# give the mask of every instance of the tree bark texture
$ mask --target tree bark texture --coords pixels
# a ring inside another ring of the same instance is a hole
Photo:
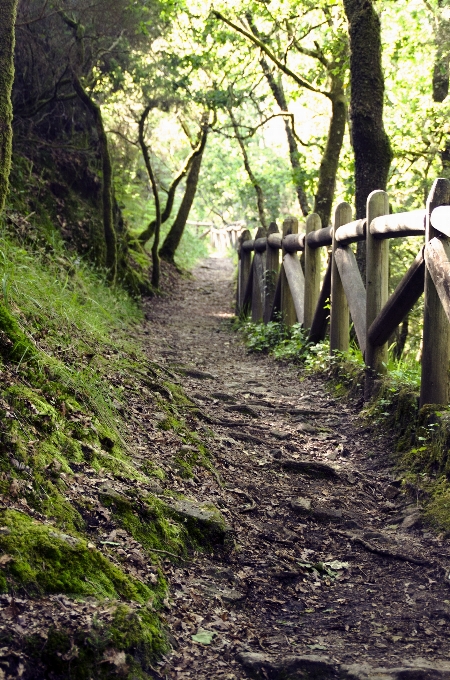
[[[176,217],[167,235],[159,252],[159,256],[166,261],[173,263],[175,254],[181,240],[195,196],[198,184],[203,154],[206,145],[209,128],[208,122],[202,122],[203,129],[197,155],[192,160],[186,181],[186,189]]]
[[[17,0],[0,0],[0,214],[3,210],[6,199],[11,162],[12,142],[12,114],[11,93],[14,77],[14,65],[15,23],[17,4]]]
[[[145,108],[140,118],[138,127],[139,131],[139,141],[152,190],[154,198],[155,209],[154,232],[154,239],[151,252],[152,256],[152,274],[151,283],[154,288],[159,288],[160,270],[160,265],[158,252],[161,222],[161,208],[156,180],[150,160],[148,148],[145,142],[145,125],[149,112],[153,107],[153,103],[149,103]]]
[[[374,190],[385,190],[392,157],[392,151],[383,123],[384,77],[382,67],[381,50],[380,22],[371,0],[344,0],[344,6],[349,25],[351,94],[350,107],[351,135],[355,159],[355,198],[357,219],[365,217],[367,196]]]
[[[91,114],[95,122],[99,143],[99,147],[102,163],[102,192],[103,214],[103,224],[106,249],[106,256],[105,265],[108,271],[108,276],[110,280],[114,281],[117,273],[117,239],[114,225],[113,212],[112,166],[110,156],[107,136],[104,128],[102,115],[100,106],[88,95],[77,76],[73,74],[73,86],[79,98],[85,105]]]

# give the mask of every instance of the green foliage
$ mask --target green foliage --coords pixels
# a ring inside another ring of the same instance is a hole
[[[36,355],[35,347],[29,340],[21,329],[15,318],[5,305],[0,305],[0,332],[2,333],[0,350],[4,359],[16,362],[28,361],[34,359]],[[6,296],[6,290],[3,295]],[[6,280],[4,275],[4,281]]]
[[[238,328],[243,334],[247,348],[252,352],[260,352],[271,353],[276,359],[295,360],[299,361],[304,358],[308,350],[307,336],[304,330],[300,324],[296,324],[290,327],[280,322],[269,322],[268,324],[258,323],[253,323],[245,320],[235,322],[235,328]]]

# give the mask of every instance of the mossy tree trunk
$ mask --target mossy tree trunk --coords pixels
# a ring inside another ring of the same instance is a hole
[[[81,100],[92,115],[96,128],[99,142],[99,146],[102,163],[102,192],[103,214],[103,224],[106,249],[106,256],[105,265],[107,269],[109,280],[114,281],[117,273],[117,239],[114,225],[113,206],[112,165],[109,150],[107,135],[103,124],[103,120],[100,106],[92,99],[83,87],[77,76],[73,74],[73,85],[76,93]]]
[[[196,193],[198,184],[203,154],[206,145],[209,128],[208,120],[202,120],[202,132],[197,154],[192,160],[186,181],[186,189],[176,217],[167,235],[159,252],[159,256],[163,259],[174,264],[174,256],[182,237]]]
[[[152,277],[151,282],[155,289],[159,287],[160,271],[160,264],[158,252],[161,222],[161,209],[160,202],[156,180],[150,160],[148,148],[145,142],[145,124],[150,111],[155,105],[151,102],[145,108],[139,120],[139,140],[146,168],[152,189],[155,207],[154,234],[154,239],[151,252],[152,256]]]
[[[241,150],[244,166],[250,181],[255,191],[256,195],[257,207],[260,224],[264,230],[267,230],[268,226],[265,214],[264,197],[262,189],[251,168],[246,147],[239,131],[239,127],[231,108],[230,107],[229,113],[233,128],[235,137]]]
[[[349,25],[351,94],[350,109],[351,134],[355,160],[355,197],[356,215],[357,219],[365,217],[367,196],[374,190],[385,190],[392,157],[391,146],[383,125],[384,83],[380,27],[380,21],[371,0],[344,0],[344,6]],[[357,259],[360,268],[365,274],[365,251],[358,243]]]
[[[14,76],[14,61],[15,23],[17,4],[17,0],[0,0],[0,214],[3,210],[8,189],[8,184],[11,162],[12,140],[12,112],[11,93]]]

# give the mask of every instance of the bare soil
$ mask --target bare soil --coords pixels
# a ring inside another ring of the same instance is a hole
[[[356,406],[336,399],[322,379],[304,373],[300,367],[274,361],[271,357],[247,353],[238,335],[229,328],[233,302],[233,266],[230,260],[210,258],[198,265],[193,278],[179,281],[170,297],[150,300],[146,308],[148,322],[144,330],[150,358],[173,371],[187,393],[210,421],[199,429],[213,457],[216,475],[195,467],[192,480],[169,473],[170,486],[192,500],[216,505],[230,526],[230,540],[210,554],[200,553],[178,567],[166,560],[165,566],[172,589],[165,614],[173,639],[173,652],[158,664],[157,678],[235,680],[247,677],[252,664],[239,661],[255,652],[276,663],[293,655],[325,657],[335,668],[362,662],[387,668],[404,666],[420,657],[422,665],[450,660],[449,636],[450,594],[446,572],[450,557],[447,537],[435,534],[423,521],[418,500],[401,491],[391,459],[388,434],[361,421]],[[166,431],[150,442],[156,456],[168,470],[179,442],[175,433]],[[268,667],[259,671],[264,678],[277,673]],[[429,677],[422,674],[401,677]]]

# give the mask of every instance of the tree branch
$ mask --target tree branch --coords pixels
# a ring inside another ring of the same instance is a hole
[[[234,30],[244,36],[265,53],[276,66],[283,72],[294,80],[300,86],[313,92],[322,94],[330,99],[330,93],[317,89],[307,81],[294,72],[285,64],[276,57],[276,56],[261,40],[230,20],[218,11],[212,10],[214,16],[224,22]]]

